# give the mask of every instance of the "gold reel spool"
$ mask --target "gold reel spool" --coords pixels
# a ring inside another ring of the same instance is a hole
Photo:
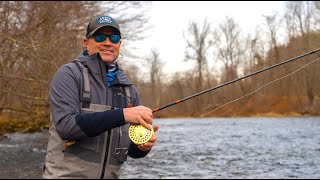
[[[150,125],[152,130],[150,130],[141,125],[130,125],[129,130],[129,136],[130,138],[134,143],[138,145],[148,142],[153,135],[154,135],[154,131],[152,126],[153,125],[149,124]]]

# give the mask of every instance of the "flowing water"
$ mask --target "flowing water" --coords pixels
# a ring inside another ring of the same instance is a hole
[[[320,179],[320,117],[288,117],[284,118],[213,118],[191,119],[155,119],[153,123],[161,126],[156,134],[158,139],[154,148],[145,158],[139,159],[128,158],[127,162],[123,165],[121,178],[125,179],[160,178],[196,179],[219,178],[300,178]],[[0,140],[0,178],[40,178],[45,154],[48,132],[44,131],[40,133],[22,134],[18,133],[10,134],[4,139]]]

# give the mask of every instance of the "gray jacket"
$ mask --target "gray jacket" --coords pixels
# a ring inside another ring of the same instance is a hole
[[[51,110],[51,114],[48,145],[43,174],[43,178],[118,178],[121,166],[127,159],[127,155],[133,158],[138,158],[145,157],[150,151],[140,151],[134,143],[129,139],[128,132],[129,124],[125,124],[124,116],[122,109],[127,107],[129,103],[134,107],[141,104],[136,88],[123,73],[119,68],[118,73],[109,88],[107,85],[106,72],[107,67],[98,54],[93,54],[86,56],[79,56],[72,62],[64,65],[59,68],[55,74],[51,83],[49,94]],[[84,89],[84,78],[82,73],[82,69],[77,62],[81,62],[89,70],[90,94],[91,102],[88,107],[84,107],[85,98],[82,97]]]

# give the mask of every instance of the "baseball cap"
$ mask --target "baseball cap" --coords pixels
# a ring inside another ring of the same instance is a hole
[[[116,20],[113,18],[109,16],[103,15],[99,15],[101,16],[96,16],[90,20],[89,24],[88,24],[86,33],[86,37],[89,37],[96,32],[99,28],[108,26],[113,27],[119,31],[119,35],[121,35],[120,27]]]

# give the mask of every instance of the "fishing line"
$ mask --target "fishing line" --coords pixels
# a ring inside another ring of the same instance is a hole
[[[180,103],[190,99],[198,96],[212,91],[223,87],[230,84],[255,75],[279,66],[293,61],[301,58],[308,55],[313,54],[319,51],[320,51],[320,49],[317,49],[301,55],[295,57],[279,63],[268,67],[264,69],[255,72],[237,79],[232,80],[215,87],[200,92],[176,101],[166,105],[159,108],[154,109],[152,112],[153,113],[157,112],[161,110]],[[131,124],[129,129],[130,129],[128,133],[131,140],[136,144],[143,144],[149,141],[149,140],[153,135],[154,133],[152,128],[151,127],[152,131],[146,128],[141,125],[137,125]],[[252,94],[273,83],[279,80],[287,77],[299,71],[305,67],[311,64],[320,59],[320,58],[310,62],[291,73],[289,73],[289,74],[272,81],[253,91],[241,97],[226,103],[198,117],[202,117],[226,105],[237,101]],[[318,56],[320,57],[319,53]]]
[[[203,91],[181,99],[177,100],[176,101],[161,107],[153,110],[153,113],[169,107],[180,103],[190,99],[198,96],[212,91],[223,87],[230,84],[234,83],[241,80],[255,75],[263,72],[274,68],[282,65],[296,60],[308,55],[313,54],[319,51],[320,51],[320,49],[318,49],[307,53],[297,56],[287,60],[274,65],[270,66],[266,68],[255,72],[237,79],[232,80],[215,87],[208,89]],[[318,55],[319,57],[319,54]]]
[[[261,87],[260,87],[257,89],[247,94],[236,99],[226,103],[208,112],[197,117],[197,118],[202,117],[215,111],[227,105],[235,102],[242,99],[255,93],[266,87],[271,84],[275,82],[288,77],[296,73],[306,67],[315,62],[319,60],[320,58],[317,59],[312,61],[308,63],[294,71],[286,75],[274,80],[269,82]]]

